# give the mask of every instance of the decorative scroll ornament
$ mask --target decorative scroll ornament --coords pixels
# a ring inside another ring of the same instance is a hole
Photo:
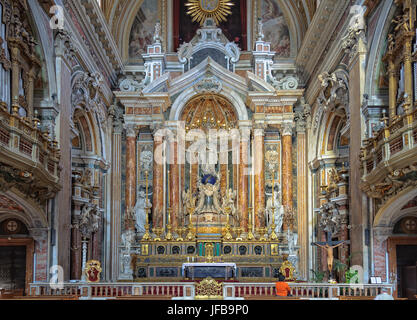
[[[223,296],[223,285],[212,278],[208,277],[195,286],[196,293],[196,297],[195,298],[200,300],[207,299],[221,299]]]
[[[119,85],[120,91],[125,92],[141,92],[145,86],[143,82],[139,82],[133,79],[129,79],[127,78],[123,80],[122,80]]]
[[[219,93],[222,89],[222,84],[217,78],[213,76],[214,77],[209,77],[204,79],[199,82],[194,86],[195,90],[199,93]]]
[[[348,107],[349,101],[349,93],[348,80],[346,74],[337,70],[336,72],[332,73],[324,72],[319,75],[318,79],[321,83],[322,88],[317,99],[317,103],[318,107],[314,117],[313,124],[313,129],[315,134],[318,128],[323,115],[326,112],[333,112],[340,108],[344,108],[346,112],[348,120],[349,122],[350,116],[350,111]]]
[[[204,21],[208,18],[213,18],[217,25],[222,22],[227,20],[227,16],[232,14],[231,8],[234,4],[227,0],[189,0],[185,5],[188,9],[187,14],[191,16],[193,22],[197,22],[203,25]]]
[[[342,48],[348,53],[352,56],[357,50],[358,44],[359,39],[363,39],[365,42],[366,32],[366,22],[364,16],[365,10],[366,12],[366,7],[361,6],[357,5],[351,6],[350,14],[352,15],[349,24],[348,32],[346,36],[342,40]]]

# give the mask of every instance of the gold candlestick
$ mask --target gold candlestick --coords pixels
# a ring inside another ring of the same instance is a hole
[[[272,220],[271,229],[271,233],[269,237],[270,240],[275,241],[278,239],[277,234],[276,236],[275,227],[276,229],[274,214],[275,216],[275,208],[274,206],[270,209],[272,209]]]
[[[168,208],[168,217],[167,232],[165,236],[165,240],[169,241],[173,240],[173,237],[171,231],[172,230],[171,221],[170,217],[172,209],[170,208]]]
[[[243,241],[243,238],[241,236],[242,231],[243,231],[241,227],[237,227],[233,228],[233,229],[236,234],[236,238],[235,241]]]
[[[247,239],[247,240],[251,241],[256,240],[256,239],[252,231],[252,226],[253,228],[252,223],[251,214],[249,214],[248,232]],[[252,212],[253,207],[250,207],[249,210],[249,212]]]
[[[153,240],[153,241],[158,242],[158,241],[162,241],[161,237],[163,230],[162,228],[153,228],[152,231],[156,236]]]
[[[257,228],[257,232],[258,232],[260,236],[259,241],[268,241],[265,234],[267,230],[266,228]]]
[[[226,210],[225,211],[227,216],[226,229],[225,235],[223,236],[223,240],[229,241],[233,238],[230,232],[231,230],[231,228],[229,222],[229,216],[232,208],[228,207],[224,209]]]
[[[193,231],[192,216],[194,212],[195,208],[188,208],[189,212],[190,219],[189,217],[188,233],[186,237],[188,239],[186,240],[193,241],[195,239],[195,235]]]

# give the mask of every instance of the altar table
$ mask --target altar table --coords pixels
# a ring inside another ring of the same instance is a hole
[[[203,279],[208,277],[215,278],[223,278],[227,280],[235,278],[237,274],[237,268],[235,263],[184,263],[182,266],[182,277],[194,280],[195,278],[199,279]]]

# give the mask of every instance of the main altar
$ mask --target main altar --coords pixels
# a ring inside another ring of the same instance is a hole
[[[229,265],[235,265],[233,277],[240,281],[274,281],[281,272],[290,280],[296,278],[300,262],[305,263],[305,259],[300,260],[300,225],[304,228],[306,202],[293,201],[307,190],[304,182],[296,186],[297,179],[293,179],[293,172],[301,168],[294,159],[294,143],[300,158],[306,152],[304,139],[293,139],[296,124],[304,125],[310,108],[300,99],[304,91],[297,89],[298,81],[287,69],[285,77],[277,80],[270,69],[274,55],[263,36],[262,23],[258,23],[256,46],[253,57],[257,73],[238,69],[242,53],[237,44],[228,40],[212,18],[207,17],[191,42],[182,44],[178,52],[178,60],[182,65],[181,72],[173,73],[168,70],[158,23],[155,28],[154,42],[143,56],[148,74],[139,84],[128,73],[115,94],[125,111],[120,118],[126,128],[124,199],[124,213],[118,249],[119,254],[118,277],[119,281],[178,281],[187,279],[182,266],[187,263]],[[303,254],[306,254],[307,242],[303,237]]]

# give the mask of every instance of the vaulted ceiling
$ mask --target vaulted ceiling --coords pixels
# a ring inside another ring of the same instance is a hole
[[[103,13],[116,42],[122,53],[126,50],[126,43],[130,33],[134,19],[142,4],[143,0],[134,1],[128,0],[98,0],[101,6]],[[301,47],[302,41],[307,31],[309,25],[313,18],[320,0],[275,0],[283,11],[293,33],[296,37],[297,47]],[[260,0],[247,0],[250,1],[262,1]],[[161,1],[165,2],[168,0],[163,0]]]

